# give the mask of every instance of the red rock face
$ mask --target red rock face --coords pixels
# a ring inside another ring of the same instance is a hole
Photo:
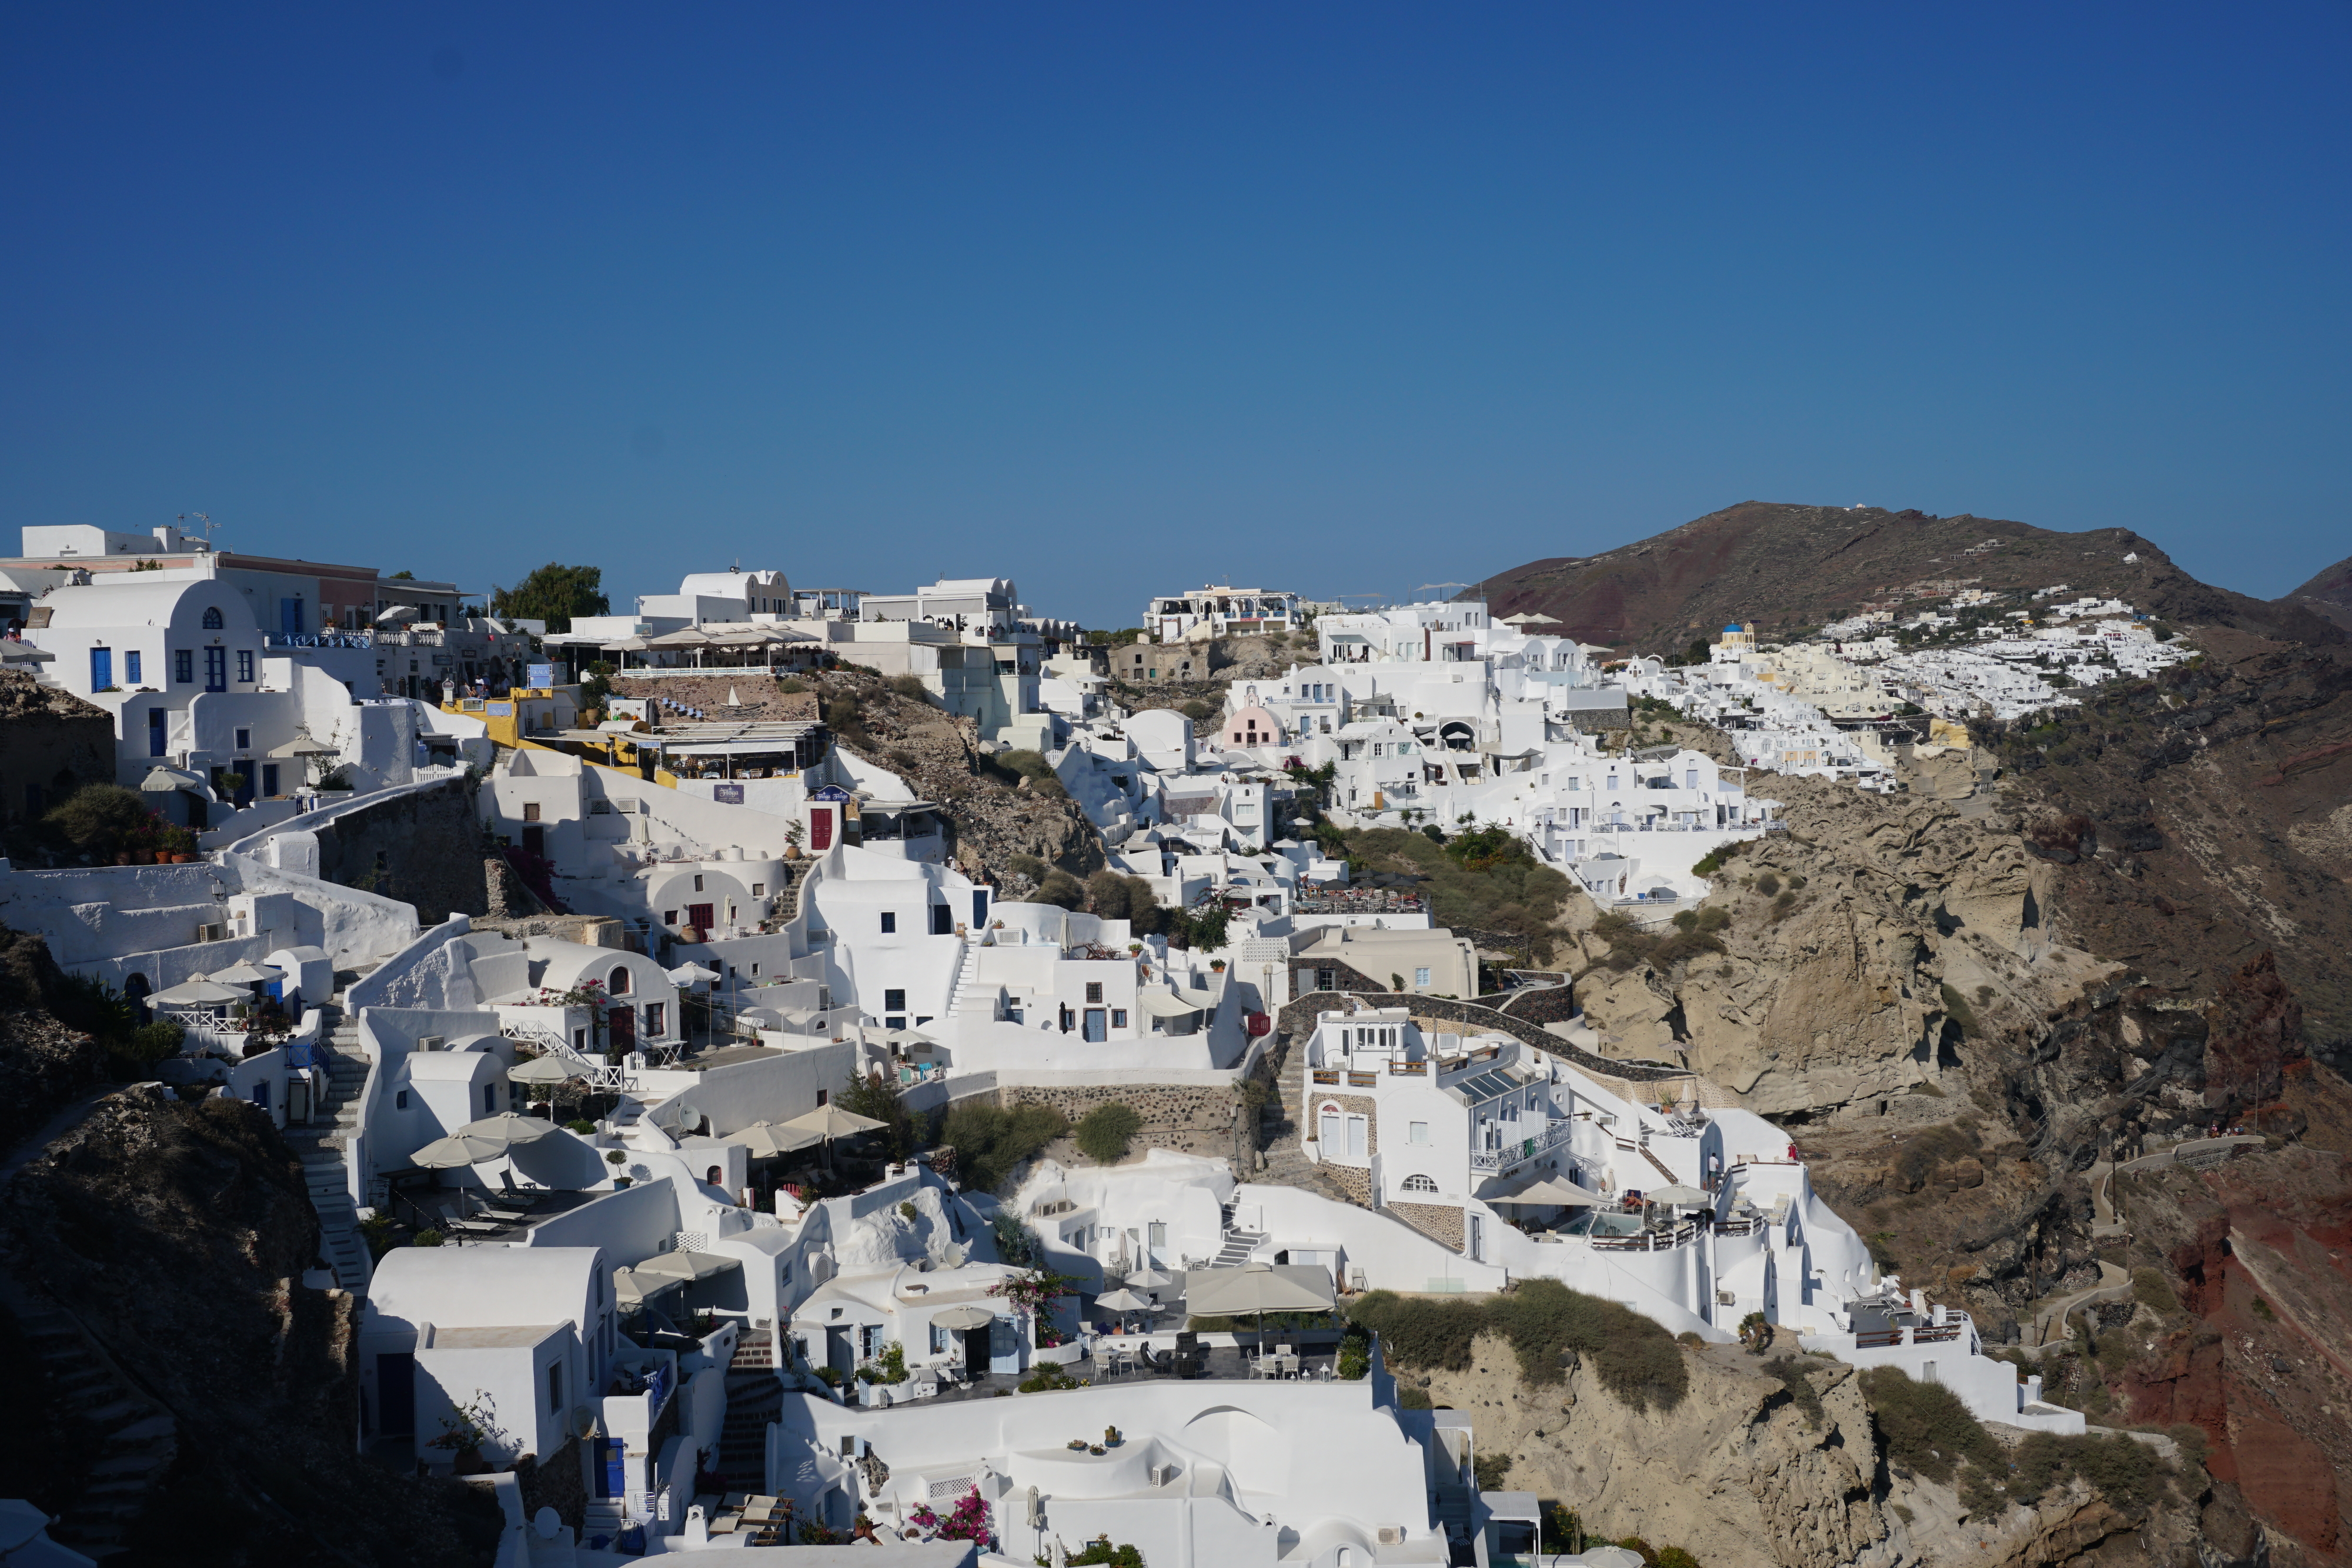
[[[2279,973],[2273,954],[2266,949],[2228,980],[2209,1013],[2210,1029],[2205,1057],[2205,1103],[2226,1119],[2233,1120],[2250,1109],[2279,1100],[2286,1064],[2304,1060],[2303,1008]]]

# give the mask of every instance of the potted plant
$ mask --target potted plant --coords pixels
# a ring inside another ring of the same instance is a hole
[[[426,1445],[451,1452],[454,1472],[459,1475],[488,1474],[491,1468],[481,1453],[483,1445],[500,1442],[506,1436],[496,1424],[494,1401],[487,1392],[478,1389],[470,1401],[456,1406],[450,1415],[442,1417],[442,1432]]]

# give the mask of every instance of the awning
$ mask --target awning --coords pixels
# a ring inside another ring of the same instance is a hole
[[[1201,1006],[1185,1000],[1169,992],[1155,989],[1139,991],[1137,997],[1137,1005],[1144,1012],[1153,1017],[1167,1019],[1188,1017],[1202,1010]]]

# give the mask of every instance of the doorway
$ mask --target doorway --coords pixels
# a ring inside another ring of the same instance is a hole
[[[415,1357],[411,1353],[383,1353],[377,1357],[378,1435],[387,1437],[412,1435],[415,1429]]]
[[[521,830],[522,847],[526,853],[541,859],[545,859],[545,827],[540,823],[524,824]]]
[[[610,1047],[614,1053],[625,1053],[634,1050],[636,1042],[635,1015],[633,1008],[625,1002],[611,1007],[607,1014]]]

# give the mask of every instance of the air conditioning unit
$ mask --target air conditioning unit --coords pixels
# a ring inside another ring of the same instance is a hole
[[[439,1035],[430,1035],[418,1038],[416,1049],[422,1051],[437,1051],[443,1050],[446,1042],[446,1037]]]
[[[199,944],[226,940],[227,933],[226,924],[216,924],[199,925],[196,930],[195,941]]]
[[[1181,1467],[1174,1463],[1165,1463],[1148,1467],[1148,1483],[1155,1488],[1171,1484],[1181,1473]]]
[[[1377,1532],[1377,1543],[1383,1546],[1402,1545],[1405,1539],[1405,1531],[1402,1525],[1390,1524],[1379,1526]]]

